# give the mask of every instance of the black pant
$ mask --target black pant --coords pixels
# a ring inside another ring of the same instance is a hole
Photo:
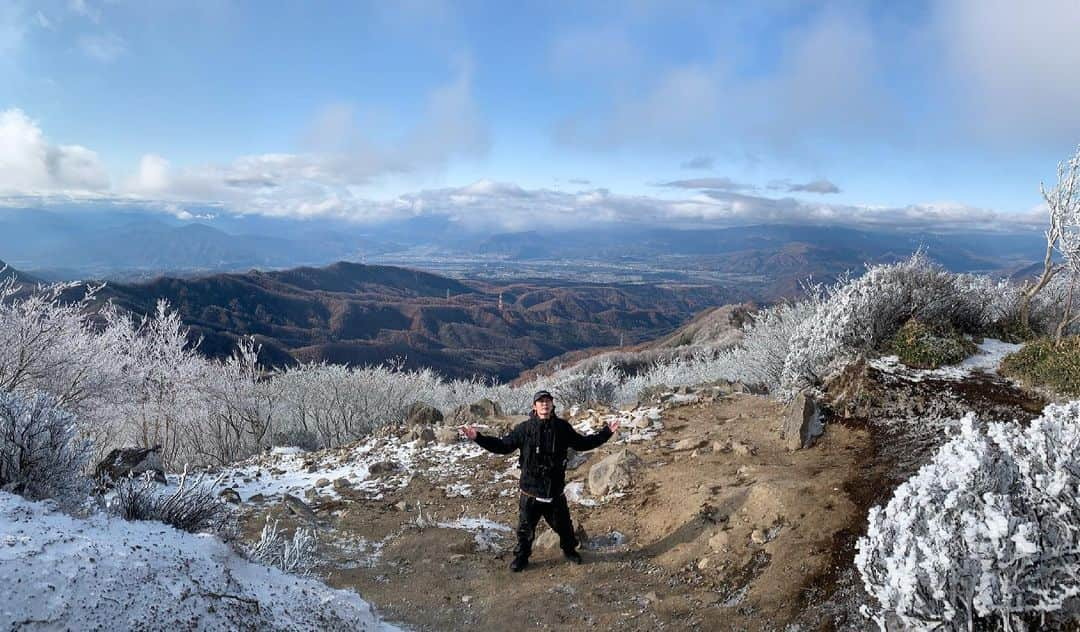
[[[541,502],[523,493],[519,493],[519,520],[516,532],[518,541],[514,557],[526,559],[530,556],[536,527],[542,516],[560,538],[560,546],[564,552],[571,552],[576,550],[578,544],[570,517],[566,497],[561,494],[550,502]]]

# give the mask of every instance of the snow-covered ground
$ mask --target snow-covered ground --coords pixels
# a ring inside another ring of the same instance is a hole
[[[468,440],[447,445],[404,440],[393,436],[372,436],[339,449],[307,453],[295,448],[276,448],[270,452],[225,468],[219,475],[219,487],[232,487],[245,502],[257,494],[271,501],[286,493],[301,497],[325,478],[327,482],[317,490],[321,498],[336,498],[341,495],[332,483],[338,479],[346,479],[350,489],[367,498],[382,499],[385,492],[404,488],[413,476],[420,475],[441,485],[448,498],[471,496],[478,485],[516,486],[518,475],[516,454],[506,458],[508,469],[493,473],[489,479],[477,479],[476,459],[497,458]],[[599,422],[606,423],[618,419],[623,426],[614,443],[630,443],[654,439],[663,426],[659,406],[632,410],[603,413],[588,411],[591,415],[578,421],[574,427],[581,433],[592,433]],[[597,502],[585,498],[581,486],[567,492],[573,495],[573,502],[589,505]],[[373,474],[373,468],[382,470]]]
[[[0,491],[0,572],[5,586],[0,591],[0,629],[39,630],[353,630],[389,631],[399,629],[383,622],[355,592],[331,589],[317,580],[299,577],[243,560],[225,544],[211,536],[187,534],[158,522],[129,522],[99,514],[83,520],[59,512],[50,503],[34,502]]]
[[[986,338],[978,347],[978,352],[956,365],[943,366],[937,369],[916,369],[904,366],[896,355],[884,356],[871,360],[869,365],[881,371],[902,376],[911,381],[920,381],[925,379],[962,380],[976,372],[996,374],[1004,357],[1019,350],[1023,345],[1004,342],[996,339]]]

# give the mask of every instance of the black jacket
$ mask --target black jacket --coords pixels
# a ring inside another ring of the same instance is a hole
[[[586,436],[580,434],[566,421],[553,415],[549,420],[541,420],[532,412],[529,419],[519,424],[510,432],[501,438],[477,434],[475,442],[486,450],[499,454],[508,454],[520,448],[519,461],[521,471],[520,488],[526,494],[543,498],[553,498],[562,494],[565,483],[565,470],[568,447],[578,451],[588,451],[600,446],[612,436],[611,430],[606,427],[596,433]]]

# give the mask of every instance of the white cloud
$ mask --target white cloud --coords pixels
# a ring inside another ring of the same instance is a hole
[[[813,17],[807,25],[795,28],[775,43],[779,51],[777,61],[759,74],[747,74],[736,47],[725,47],[714,59],[655,69],[643,64],[632,80],[609,86],[610,101],[598,111],[590,107],[565,119],[556,129],[556,138],[567,144],[606,148],[625,146],[654,146],[710,150],[720,144],[750,149],[761,146],[789,150],[822,138],[860,140],[868,130],[897,132],[892,127],[897,108],[878,80],[884,52],[876,45],[870,23],[855,11],[826,10]],[[601,86],[607,77],[596,76]]]
[[[126,45],[123,39],[114,34],[109,33],[105,34],[94,34],[81,36],[78,41],[79,48],[90,58],[103,63],[111,63],[126,53]]]
[[[76,145],[53,145],[47,142],[39,126],[19,109],[0,110],[0,190],[11,193],[36,193],[72,190],[79,191],[99,191],[109,188],[109,178],[95,151]]]
[[[982,141],[992,144],[1023,142],[1058,141],[1066,145],[1075,143],[1080,134],[1080,84],[1074,78],[1080,63],[1080,4],[1072,0],[1042,0],[1020,3],[1003,0],[938,0],[934,5],[931,33],[936,45],[942,49],[944,62],[949,71],[944,78],[952,97],[958,101],[961,108],[957,121]]]

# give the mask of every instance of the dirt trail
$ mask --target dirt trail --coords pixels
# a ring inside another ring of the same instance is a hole
[[[634,486],[621,496],[600,499],[594,507],[571,502],[572,517],[588,534],[581,567],[564,562],[558,549],[536,550],[527,571],[514,575],[507,570],[516,519],[516,480],[508,470],[513,460],[485,453],[468,457],[453,478],[414,475],[405,487],[388,491],[377,501],[345,492],[340,499],[311,502],[328,527],[320,534],[325,562],[317,571],[333,586],[355,589],[388,619],[418,630],[602,629],[783,630],[807,605],[806,594],[827,595],[838,556],[833,548],[865,520],[864,500],[851,498],[873,454],[867,429],[833,424],[813,449],[791,453],[783,448],[778,430],[783,411],[779,404],[757,396],[738,393],[710,403],[696,403],[663,410],[661,431],[655,438],[628,446],[609,444],[591,454],[587,463],[568,473],[569,486],[586,479],[589,467],[611,452],[627,446],[645,461]],[[246,536],[254,537],[268,513],[290,528],[297,523],[276,504],[246,515]],[[430,524],[464,525],[458,518],[484,518],[505,527],[476,532]],[[447,489],[459,489],[469,484],[469,496],[448,498]],[[675,450],[673,445],[687,438],[703,447]]]

